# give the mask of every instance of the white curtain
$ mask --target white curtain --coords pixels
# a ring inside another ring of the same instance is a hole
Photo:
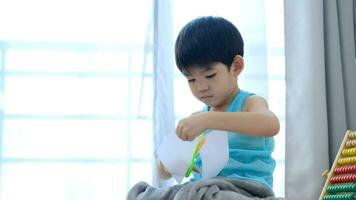
[[[346,130],[356,128],[356,78],[354,29],[353,12],[353,0],[338,1],[334,0],[321,1],[323,0],[313,1],[305,0],[299,1],[285,0],[285,46],[286,68],[286,88],[287,92],[286,99],[286,197],[290,200],[298,199],[311,200],[318,199],[324,182],[322,176],[323,171],[329,169],[334,159]]]
[[[155,0],[154,3],[154,69],[153,67],[154,75],[154,99],[153,122],[153,130],[155,158],[157,158],[156,153],[157,148],[167,134],[175,134],[174,129],[175,131],[175,121],[173,105],[173,81],[174,77],[173,71],[175,62],[174,61],[174,50],[172,16],[172,4],[170,0]],[[165,181],[158,178],[156,166],[156,160],[153,163],[153,185],[157,187],[171,186],[172,180]]]

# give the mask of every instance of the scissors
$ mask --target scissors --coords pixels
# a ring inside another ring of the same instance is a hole
[[[190,163],[189,167],[185,174],[185,177],[189,177],[194,169],[195,165],[194,163],[195,163],[196,158],[200,151],[206,140],[206,134],[204,133],[199,136],[200,137],[198,142],[196,146],[195,147],[194,151],[192,155],[192,159]]]

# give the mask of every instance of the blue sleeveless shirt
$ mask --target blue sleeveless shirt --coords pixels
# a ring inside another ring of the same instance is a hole
[[[273,184],[273,173],[275,166],[275,160],[271,156],[274,149],[274,141],[273,137],[262,137],[252,136],[235,132],[228,132],[229,158],[228,162],[222,170],[217,176],[241,179],[246,180],[256,181],[266,186],[272,190]],[[242,90],[234,97],[226,112],[241,112],[246,99],[253,94]],[[200,180],[202,178],[200,173],[195,173],[194,171],[192,181]],[[195,163],[196,167],[201,169],[202,163],[200,157],[198,156]],[[209,109],[208,106],[205,106],[203,111],[208,113]]]

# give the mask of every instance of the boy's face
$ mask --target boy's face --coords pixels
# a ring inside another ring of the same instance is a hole
[[[189,68],[189,71],[183,72],[188,81],[189,86],[192,93],[196,98],[205,104],[216,110],[222,109],[225,110],[230,103],[230,102],[238,88],[237,87],[237,77],[238,73],[234,69],[234,65],[232,65],[230,70],[228,70],[227,66],[221,63],[215,63],[206,67],[193,66]]]

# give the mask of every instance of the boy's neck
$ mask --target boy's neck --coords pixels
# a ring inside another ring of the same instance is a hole
[[[235,97],[240,91],[239,87],[236,85],[235,89],[233,91],[227,99],[225,104],[223,106],[219,107],[210,107],[209,110],[213,111],[222,112],[226,112],[229,106]]]

